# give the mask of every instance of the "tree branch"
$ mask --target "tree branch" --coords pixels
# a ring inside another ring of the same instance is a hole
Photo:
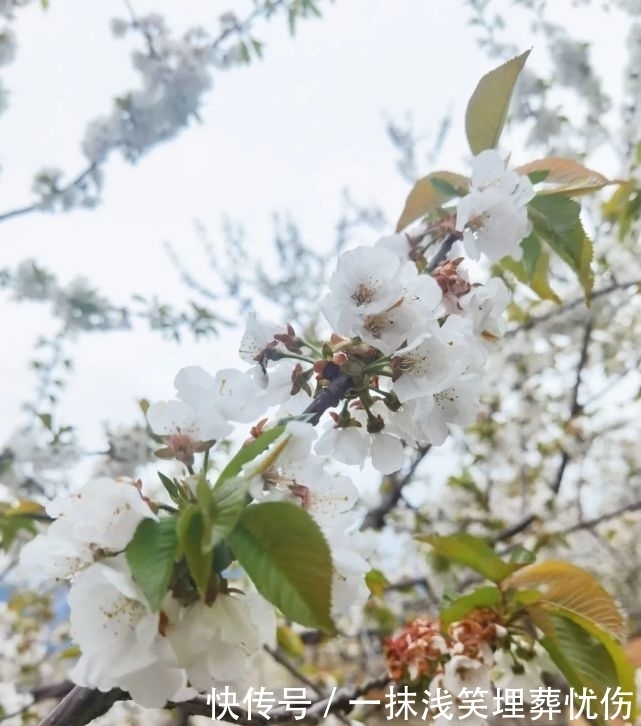
[[[573,525],[563,529],[551,533],[552,538],[556,535],[566,535],[581,531],[588,529],[593,529],[603,523],[630,513],[641,510],[641,500],[631,504],[623,506],[619,508],[587,520],[580,521]]]
[[[568,423],[582,412],[582,408],[578,401],[579,391],[581,384],[583,371],[588,361],[588,350],[593,328],[593,322],[590,318],[585,326],[579,358],[575,373],[575,382],[572,389],[570,410],[568,419]],[[566,449],[562,450],[561,458],[554,481],[551,488],[554,495],[559,492],[567,466],[570,461],[570,455]]]
[[[402,497],[403,490],[406,485],[410,483],[420,463],[431,449],[431,445],[427,445],[418,449],[417,453],[407,472],[400,479],[398,472],[387,477],[386,480],[390,485],[389,490],[384,494],[382,502],[376,507],[368,511],[363,522],[361,529],[373,529],[380,530],[384,526],[386,517],[398,504]]]
[[[344,373],[339,373],[330,383],[327,387],[323,389],[302,414],[307,416],[307,421],[313,425],[317,425],[322,415],[326,410],[337,406],[354,384],[353,379]]]
[[[81,687],[76,685],[49,715],[40,722],[39,726],[83,726],[108,711],[115,702],[130,699],[129,694],[119,689],[115,689],[106,693]],[[356,704],[350,703],[374,690],[379,690],[390,684],[390,677],[386,674],[370,680],[358,687],[342,688],[328,696],[316,700],[306,708],[304,717],[295,721],[302,724],[316,724],[330,714],[339,716],[350,712]],[[216,715],[217,719],[244,726],[259,726],[289,722],[293,721],[292,710],[283,706],[269,710],[267,718],[260,713],[250,712],[243,708],[231,707],[236,719],[227,712],[223,715]],[[169,703],[164,707],[168,709],[180,708],[182,713],[212,718],[212,706],[204,696],[177,704]]]
[[[0,213],[0,222],[6,221],[12,218],[23,216],[36,211],[47,211],[47,202],[43,200],[2,213]],[[57,191],[56,196],[63,195],[73,189],[82,185],[87,178],[94,174],[99,167],[98,162],[92,162],[89,166],[80,173],[64,187]]]
[[[434,255],[428,265],[427,270],[430,274],[445,261],[454,244],[460,237],[459,233],[452,232],[444,239],[438,251]]]
[[[114,689],[106,693],[96,690],[78,686],[74,686],[58,705],[40,722],[38,726],[84,726],[94,719],[106,713],[116,701],[129,699],[129,694],[119,689]]]
[[[539,316],[531,317],[519,326],[505,332],[504,338],[510,338],[521,332],[527,331],[538,325],[546,322],[585,303],[585,297],[580,297],[567,304],[556,307],[549,312]],[[616,283],[591,293],[590,298],[591,301],[603,297],[620,290],[626,290],[630,288],[637,287],[641,288],[641,279],[620,283]]]

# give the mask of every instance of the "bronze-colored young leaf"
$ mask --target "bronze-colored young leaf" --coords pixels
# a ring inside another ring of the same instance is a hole
[[[469,179],[461,175],[447,171],[438,171],[430,174],[416,182],[406,200],[404,208],[396,226],[396,231],[399,232],[413,222],[429,213],[457,195],[464,196],[469,190]],[[434,184],[434,179],[443,182]]]
[[[506,119],[510,101],[516,81],[528,58],[530,51],[526,51],[483,76],[479,82],[468,103],[465,119],[466,134],[471,151],[476,155],[484,150],[496,147]]]
[[[610,180],[600,173],[586,167],[578,161],[562,157],[551,157],[535,160],[522,165],[515,169],[520,175],[529,175],[536,172],[547,172],[544,180],[545,184],[553,184],[558,186],[542,189],[539,194],[557,193],[569,196],[577,196],[595,191],[609,185],[615,184],[619,182]]]
[[[575,565],[562,561],[546,561],[525,566],[512,574],[502,583],[502,588],[527,589],[537,589],[541,594],[541,602],[555,606],[555,608],[574,613],[590,621],[619,641],[623,641],[626,635],[626,625],[622,614],[611,596],[590,573]]]

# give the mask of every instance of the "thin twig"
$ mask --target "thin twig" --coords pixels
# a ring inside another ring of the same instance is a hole
[[[631,504],[623,506],[617,509],[587,520],[580,521],[573,525],[568,527],[551,533],[550,537],[559,536],[563,536],[574,533],[579,531],[590,530],[605,522],[609,521],[633,512],[641,510],[641,500]]]
[[[575,376],[575,381],[571,395],[571,402],[568,423],[581,413],[582,408],[578,401],[583,372],[588,360],[588,350],[593,328],[593,322],[590,318],[585,326],[579,358],[576,369]],[[555,496],[560,490],[564,475],[571,458],[567,449],[562,449],[561,458],[551,489]]]
[[[390,484],[389,491],[385,493],[383,500],[380,504],[367,512],[362,525],[362,529],[374,529],[379,530],[384,526],[387,515],[395,508],[402,498],[403,494],[403,489],[411,482],[418,467],[427,454],[431,450],[431,445],[427,445],[418,449],[415,457],[406,473],[400,479],[397,474],[391,475],[386,479]]]
[[[440,247],[428,264],[427,270],[430,274],[445,261],[452,247],[457,240],[460,239],[460,234],[452,232],[442,242]]]
[[[310,679],[301,672],[278,650],[265,645],[264,650],[278,663],[282,666],[295,678],[312,690],[318,695],[323,695],[321,689]]]
[[[313,425],[317,425],[323,413],[330,408],[336,407],[354,385],[352,378],[344,373],[339,373],[337,377],[332,380],[328,386],[321,391],[305,410],[302,414],[307,416],[306,420]]]
[[[310,689],[318,696],[324,697],[326,694],[320,686],[316,684],[295,667],[293,663],[278,650],[265,645],[264,650],[270,654],[274,660],[282,666],[296,679],[305,685]],[[336,714],[338,719],[347,726],[350,726],[350,722],[341,714]]]
[[[531,317],[519,326],[507,331],[503,337],[507,339],[512,337],[519,333],[530,330],[534,327],[546,322],[567,312],[585,303],[585,298],[581,297],[564,305],[558,306],[546,314]],[[641,279],[621,283],[615,283],[609,286],[593,292],[590,296],[590,302],[620,290],[624,290],[635,287],[641,287]]]
[[[37,211],[47,211],[47,203],[43,201],[31,203],[31,204],[2,213],[0,213],[0,222],[13,218],[25,215]],[[80,185],[99,168],[98,162],[92,162],[89,166],[80,173],[63,188],[57,191],[57,195],[63,195],[75,187]]]

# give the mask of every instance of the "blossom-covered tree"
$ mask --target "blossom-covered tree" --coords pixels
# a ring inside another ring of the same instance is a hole
[[[574,535],[594,537],[600,548],[630,547],[629,563],[610,575],[608,585],[630,606],[636,597],[634,512],[641,507],[634,486],[636,459],[632,421],[638,352],[614,331],[634,327],[638,281],[631,273],[635,249],[638,193],[634,179],[613,181],[575,158],[576,148],[518,155],[526,162],[513,165],[503,130],[515,86],[518,117],[527,102],[524,86],[544,87],[527,72],[528,52],[518,55],[491,35],[485,40],[493,54],[509,57],[481,79],[467,106],[465,124],[472,160],[463,172],[436,171],[414,182],[395,228],[373,243],[340,251],[331,265],[322,297],[311,279],[299,318],[276,324],[251,314],[238,347],[246,368],[208,371],[193,365],[177,372],[174,401],[141,402],[144,425],[124,438],[113,435],[107,457],[114,470],[71,491],[39,481],[36,454],[31,451],[33,477],[19,479],[3,509],[0,530],[13,575],[67,597],[70,628],[47,636],[37,624],[51,620],[42,590],[17,593],[6,611],[7,641],[41,664],[47,640],[67,642],[74,686],[43,681],[26,694],[6,689],[20,714],[35,701],[68,693],[42,724],[85,724],[121,700],[166,710],[183,721],[199,714],[252,724],[291,720],[294,708],[282,682],[265,664],[272,658],[307,687],[308,702],[298,696],[301,721],[333,716],[370,719],[366,706],[378,702],[389,718],[454,719],[486,724],[501,703],[510,715],[554,716],[570,705],[588,718],[635,717],[634,670],[625,657],[626,618],[595,576],[601,563],[566,548]],[[286,9],[291,20],[317,11],[313,2],[261,3],[246,22],[227,16],[218,41],[195,31],[176,44],[159,17],[115,23],[116,32],[140,32],[148,52],[135,60],[144,77],[143,89],[118,102],[113,114],[92,124],[84,144],[91,170],[63,189],[55,178],[42,201],[8,215],[27,214],[82,192],[114,148],[133,158],[182,129],[209,83],[204,69],[229,37],[242,37],[256,18]],[[89,290],[61,291],[47,272],[32,264],[4,275],[5,287],[66,305],[66,328],[58,341],[48,341],[54,363],[43,366],[45,391],[69,329],[110,329],[128,318]],[[590,482],[610,470],[611,477],[632,479],[631,491],[616,489],[617,505],[586,517]],[[68,456],[71,430],[54,425],[53,413],[33,407],[56,455]],[[382,474],[379,503],[365,507],[356,472],[347,465]],[[607,103],[587,68],[578,81],[590,110]],[[573,65],[575,46],[547,20],[544,27],[567,52],[558,62]],[[493,31],[487,1],[470,3],[479,27]],[[196,329],[217,320],[215,313],[196,309],[195,318],[177,317]],[[151,477],[136,470],[151,454],[169,466]],[[424,479],[432,472],[448,481],[431,497]],[[556,674],[573,688],[573,699],[547,680]],[[605,395],[623,382],[621,397],[598,409]],[[594,143],[594,123],[585,123],[585,141]],[[530,144],[553,145],[552,131]],[[177,93],[185,98],[184,108],[168,102]],[[8,446],[5,460],[15,468],[15,453]],[[391,541],[402,542],[403,555],[394,554]],[[408,155],[413,145],[395,133]],[[298,248],[307,265],[319,261]],[[627,454],[613,462],[608,449]],[[569,72],[558,83],[571,86]]]

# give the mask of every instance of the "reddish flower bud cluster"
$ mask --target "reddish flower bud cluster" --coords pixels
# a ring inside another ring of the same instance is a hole
[[[452,624],[443,631],[439,620],[426,617],[420,617],[408,623],[400,634],[393,638],[387,638],[385,642],[385,656],[390,677],[397,682],[431,679],[443,670],[443,665],[455,655],[463,656],[489,664],[492,660],[492,651],[497,639],[504,630],[499,621],[499,616],[491,609],[474,610],[467,618]]]

